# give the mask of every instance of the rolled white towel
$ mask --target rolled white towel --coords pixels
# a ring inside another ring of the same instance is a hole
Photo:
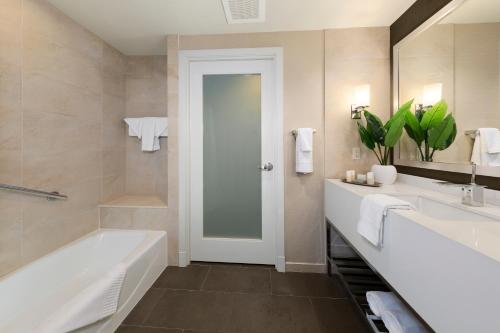
[[[372,291],[368,291],[366,294],[367,301],[369,305],[371,310],[375,315],[380,317],[383,311],[400,310],[405,309],[405,306],[403,304],[395,294],[391,292]]]
[[[419,321],[415,316],[406,309],[402,310],[391,310],[382,312],[381,318],[386,328],[388,329],[389,333],[428,333],[428,331]]]

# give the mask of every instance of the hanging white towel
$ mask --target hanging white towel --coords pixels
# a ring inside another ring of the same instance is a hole
[[[313,128],[300,128],[297,130],[296,143],[296,172],[305,174],[313,172]]]
[[[390,333],[427,333],[428,331],[412,313],[406,308],[403,308],[399,310],[390,310],[382,312],[381,319],[386,327]]]
[[[357,226],[358,233],[360,234],[374,245],[382,247],[383,243],[383,224],[389,209],[414,209],[414,207],[409,203],[403,200],[391,196],[380,194],[369,194],[364,197],[361,203],[360,210],[360,219]]]
[[[162,137],[168,136],[168,118],[164,117],[146,117],[144,118],[126,118],[125,121],[129,127],[129,136],[137,136],[141,141],[141,147],[142,151],[156,151],[160,149],[160,142],[159,138]]]
[[[500,166],[500,131],[496,128],[481,128],[477,130],[472,153],[471,158],[471,162],[483,166]]]
[[[41,333],[66,333],[86,326],[96,322],[113,314],[117,311],[120,293],[126,274],[126,265],[120,264],[115,267],[103,277],[83,290],[54,313],[43,322],[36,332]]]

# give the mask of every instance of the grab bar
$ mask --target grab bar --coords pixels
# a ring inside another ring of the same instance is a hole
[[[13,185],[4,184],[0,184],[0,189],[5,190],[20,192],[32,195],[44,197],[48,200],[54,200],[58,199],[63,200],[67,200],[69,196],[60,193],[56,191],[52,192],[48,192],[34,189],[27,188]]]

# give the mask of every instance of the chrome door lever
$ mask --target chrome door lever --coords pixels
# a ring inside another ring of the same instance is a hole
[[[259,169],[263,171],[269,171],[273,170],[274,167],[272,163],[268,162],[269,163],[264,164],[264,166],[259,166]]]

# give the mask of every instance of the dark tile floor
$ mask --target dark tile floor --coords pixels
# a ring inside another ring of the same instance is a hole
[[[277,273],[273,267],[263,266],[195,263],[186,268],[168,267],[126,319],[117,333],[210,333],[214,332],[233,333],[293,333],[297,332],[312,333],[363,333],[369,331],[363,319],[357,312],[353,303],[348,299],[340,281],[321,274],[293,273]]]

